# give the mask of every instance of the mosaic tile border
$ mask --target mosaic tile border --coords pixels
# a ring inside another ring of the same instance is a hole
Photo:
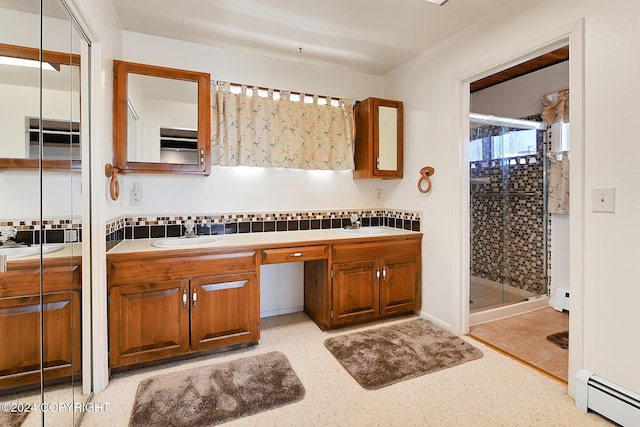
[[[350,215],[357,214],[362,226],[387,226],[420,232],[421,213],[399,210],[363,209],[365,210],[344,210],[281,212],[220,213],[208,215],[159,215],[127,216],[115,219],[106,224],[107,250],[124,240],[173,237],[180,237],[184,233],[183,223],[192,219],[196,224],[198,235],[218,235],[227,234],[305,230],[340,228],[350,224]]]
[[[82,242],[82,226],[80,217],[73,217],[71,218],[52,218],[44,220],[41,225],[40,220],[8,219],[0,220],[0,227],[9,226],[14,226],[17,230],[16,240],[30,244],[39,244],[43,239],[43,243],[61,243]]]

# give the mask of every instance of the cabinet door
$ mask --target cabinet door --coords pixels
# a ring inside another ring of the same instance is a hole
[[[379,177],[398,178],[402,178],[402,155],[403,147],[402,136],[402,103],[388,100],[376,99],[373,106],[374,146],[374,152],[375,164],[374,175]]]
[[[406,256],[381,259],[380,262],[381,275],[380,280],[380,310],[381,314],[387,314],[410,311],[417,308],[419,303],[418,270],[418,260],[416,256]]]
[[[109,323],[110,351],[110,366],[115,367],[133,364],[181,354],[189,350],[189,280],[174,280],[145,284],[117,286],[110,289]]]
[[[357,103],[354,108],[355,132],[355,162],[354,179],[369,178],[402,178],[403,174],[403,102],[376,98],[368,98]]]
[[[333,314],[332,323],[337,324],[375,317],[378,313],[379,296],[377,275],[378,265],[377,259],[365,261],[334,264],[333,293]]]
[[[80,341],[81,337],[80,326],[80,291],[44,294],[41,306],[39,296],[0,299],[0,349],[0,389],[40,382],[40,338],[41,324],[40,313],[42,313],[43,338],[43,362],[45,380],[70,376],[81,372]]]
[[[259,296],[258,287],[254,273],[243,273],[199,278],[191,280],[191,350],[199,350],[257,341],[259,337]]]

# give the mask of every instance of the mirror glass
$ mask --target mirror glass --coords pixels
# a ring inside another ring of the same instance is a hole
[[[37,167],[39,157],[44,161],[43,167],[69,165],[70,159],[77,167],[81,159],[80,140],[80,84],[79,55],[49,51],[43,51],[42,79],[40,73],[38,49],[0,43],[0,97],[3,101],[0,105],[0,128],[3,132],[3,142],[0,146],[0,165],[31,167]],[[42,105],[42,121],[40,121],[40,94],[45,101]],[[51,164],[47,161],[56,161]],[[40,86],[42,80],[42,93]]]
[[[114,61],[114,157],[114,166],[124,171],[210,173],[210,74],[118,61]]]
[[[2,418],[1,425],[43,425],[70,426],[79,424],[83,405],[91,396],[91,325],[82,325],[82,314],[90,315],[91,280],[82,281],[82,271],[87,277],[89,259],[81,256],[90,244],[88,224],[82,222],[89,212],[82,212],[89,199],[90,188],[82,188],[82,176],[88,176],[89,116],[88,67],[80,67],[80,58],[88,58],[91,48],[72,18],[65,0],[0,0],[0,57],[35,60],[37,69],[21,65],[0,65],[0,129],[3,133],[0,143],[0,235],[1,249],[8,258],[6,271],[0,274],[0,405],[14,404],[16,418]],[[85,170],[81,170],[81,154],[85,160]],[[82,135],[80,139],[80,119],[82,115]],[[80,96],[80,85],[83,89],[82,106]],[[80,149],[81,138],[85,149]]]
[[[379,145],[379,159],[378,170],[385,170],[394,171],[398,169],[398,161],[397,157],[398,151],[398,112],[397,108],[382,106],[378,106],[379,129],[379,137],[378,141]]]
[[[129,161],[136,162],[171,163],[198,164],[197,147],[198,90],[197,82],[165,78],[131,73],[128,77],[128,111],[127,154]]]

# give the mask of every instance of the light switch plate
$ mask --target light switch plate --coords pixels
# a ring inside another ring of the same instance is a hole
[[[600,212],[615,213],[615,188],[592,188],[592,212]]]

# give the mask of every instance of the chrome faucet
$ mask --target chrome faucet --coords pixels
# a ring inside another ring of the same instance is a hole
[[[17,229],[12,226],[6,226],[4,227],[0,227],[0,245],[5,246],[15,246],[19,244],[16,240],[17,233]]]
[[[195,222],[192,220],[187,220],[184,225],[185,229],[184,237],[192,238],[194,237],[198,237],[194,230],[195,230]]]
[[[344,227],[351,229],[360,228],[361,224],[356,213],[350,215],[350,217],[351,225]]]

